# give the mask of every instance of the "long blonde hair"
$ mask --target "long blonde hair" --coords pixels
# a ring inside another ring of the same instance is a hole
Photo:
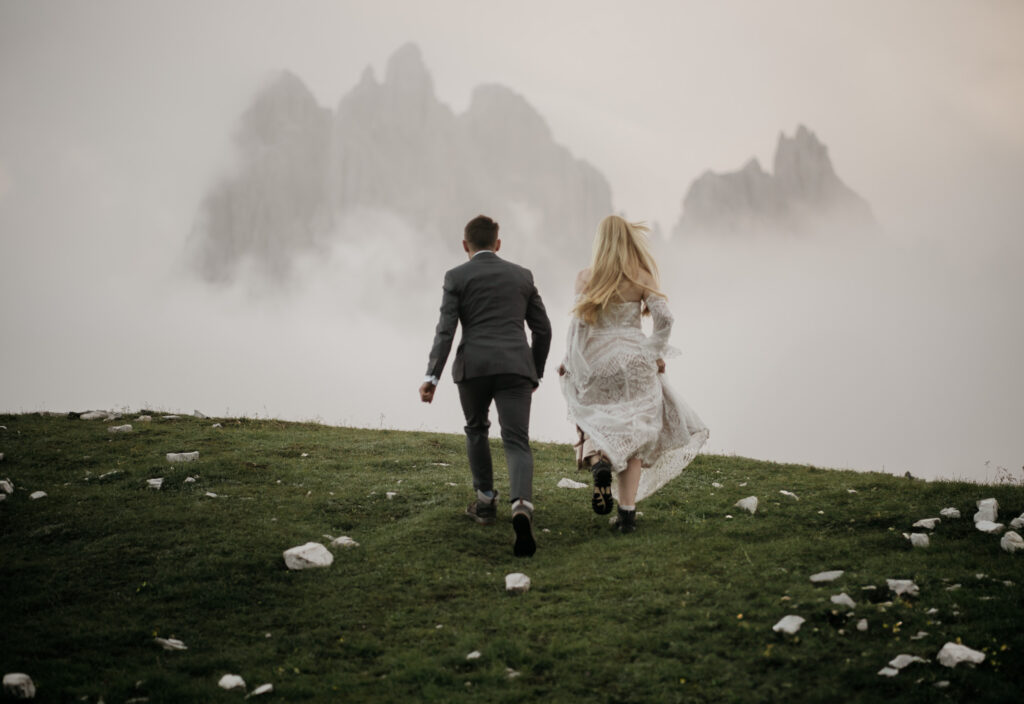
[[[601,221],[594,242],[590,279],[584,287],[581,298],[573,309],[573,313],[588,324],[593,324],[608,303],[617,297],[621,298],[620,290],[625,279],[647,292],[661,296],[658,268],[648,248],[647,235],[649,229],[644,222],[631,223],[616,215],[610,215]],[[639,281],[642,272],[649,274],[654,282],[654,288]]]

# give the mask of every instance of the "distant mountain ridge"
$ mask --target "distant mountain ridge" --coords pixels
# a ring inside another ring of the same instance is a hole
[[[772,174],[765,172],[756,158],[752,158],[738,171],[723,173],[706,172],[692,183],[683,200],[683,213],[674,230],[675,235],[702,233],[715,235],[766,230],[797,232],[811,232],[824,226],[838,225],[872,229],[878,226],[867,202],[844,183],[835,172],[827,148],[812,131],[800,124],[792,138],[780,133],[774,158]]]
[[[500,85],[484,85],[474,90],[469,108],[459,116],[438,100],[418,46],[407,43],[390,57],[382,83],[368,66],[358,84],[331,110],[321,107],[299,77],[285,71],[261,91],[242,117],[235,144],[240,164],[235,174],[215,186],[200,204],[191,239],[200,274],[209,281],[231,281],[241,261],[250,261],[273,279],[287,279],[296,253],[315,251],[333,238],[372,237],[377,233],[338,231],[346,214],[365,209],[394,213],[424,236],[424,246],[456,246],[465,222],[482,211],[500,221],[504,238],[514,238],[533,261],[588,251],[591,234],[597,222],[612,210],[610,186],[596,169],[555,142],[543,117],[521,96]]]

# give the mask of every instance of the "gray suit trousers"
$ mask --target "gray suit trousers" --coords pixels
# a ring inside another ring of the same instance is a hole
[[[488,417],[492,399],[497,410],[510,481],[510,499],[532,500],[533,457],[529,444],[529,421],[534,383],[530,378],[516,374],[499,374],[465,379],[457,384],[466,422],[465,428],[467,452],[475,490],[484,491],[493,490],[493,469],[488,434],[490,423]]]

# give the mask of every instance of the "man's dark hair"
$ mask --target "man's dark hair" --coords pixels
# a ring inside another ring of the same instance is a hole
[[[479,215],[466,224],[464,234],[464,238],[475,251],[486,249],[493,249],[497,239],[499,228],[499,224],[487,216]]]

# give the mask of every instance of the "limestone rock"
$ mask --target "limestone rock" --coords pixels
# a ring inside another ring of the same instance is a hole
[[[29,498],[33,500],[37,500],[49,496],[45,491],[36,491],[29,494]]]
[[[246,700],[251,697],[256,696],[274,692],[274,688],[272,684],[267,683],[256,687],[246,696]]]
[[[831,571],[826,571],[817,573],[810,576],[810,581],[815,584],[824,583],[828,583],[836,580],[844,574],[844,570],[833,570]]]
[[[0,490],[6,494],[12,494],[14,491],[14,486],[10,479],[0,480]]]
[[[903,537],[909,541],[913,547],[927,548],[930,544],[929,534],[923,533],[902,533]]]
[[[1015,518],[1010,521],[1010,527],[1016,530],[1024,529],[1024,514],[1022,514]],[[0,459],[2,459],[2,453],[0,453]]]
[[[5,695],[9,696],[16,699],[30,699],[35,697],[36,689],[34,684],[30,676],[24,673],[9,673],[4,675],[3,680],[3,688]]]
[[[511,573],[506,575],[505,580],[506,591],[516,593],[525,593],[531,588],[531,580],[525,573]]]
[[[857,630],[861,632],[865,632],[868,630],[869,626],[867,619],[861,618],[856,625]]]
[[[172,651],[182,651],[188,649],[186,645],[180,640],[172,638],[168,639],[157,637],[154,638],[154,642],[159,645],[165,650]]]
[[[899,674],[899,670],[887,666],[878,671],[879,676],[893,677]]]
[[[180,415],[172,414],[168,415],[164,415],[160,418],[163,420],[178,420],[182,417]]]
[[[147,486],[151,489],[160,490],[163,482],[163,478],[152,478],[147,480]]]
[[[837,595],[832,595],[830,598],[831,603],[850,608],[855,608],[856,604],[850,596],[844,592]]]
[[[585,483],[572,480],[568,478],[562,478],[557,484],[557,488],[580,489],[586,489],[589,485]]]
[[[212,424],[211,428],[219,429],[222,428],[222,424],[220,423],[215,423],[213,424]]]
[[[911,596],[919,596],[919,587],[912,580],[896,579],[887,579],[886,581],[889,589],[898,596],[904,595]]]
[[[113,420],[115,415],[105,411],[89,411],[82,414],[78,417],[82,420]]]
[[[477,660],[481,658],[483,654],[479,651],[475,650],[466,655],[466,660],[469,661]]]
[[[722,484],[718,482],[712,482],[711,486],[714,488],[718,489],[723,488]]]
[[[1000,545],[1003,550],[1010,553],[1013,553],[1024,549],[1024,539],[1022,539],[1021,535],[1014,531],[1009,531],[1000,539]]]
[[[327,548],[320,543],[311,542],[289,549],[283,552],[285,562],[288,569],[297,570],[319,567],[329,567],[333,562],[333,556]]]
[[[957,519],[961,518],[961,512],[956,508],[952,507],[943,508],[940,512],[940,516],[951,519]]]
[[[358,547],[360,544],[349,536],[341,536],[331,541],[331,547]]]
[[[191,452],[171,453],[167,453],[166,456],[167,461],[172,463],[181,462],[189,462],[198,460],[199,456],[199,451],[193,451]]]
[[[779,493],[785,496],[792,498],[799,501],[799,497],[794,493],[790,491],[786,490],[780,490],[780,492]]]
[[[138,422],[143,422],[147,423],[152,422],[152,416],[148,415],[141,415],[136,418],[137,423]]]
[[[937,524],[941,522],[941,518],[927,518],[925,519],[921,519],[912,524],[912,527],[917,528],[924,528],[928,530],[934,530]]]
[[[913,663],[925,663],[928,661],[918,656],[906,654],[899,654],[888,663],[888,666],[897,670],[901,670]]]
[[[994,498],[979,500],[977,504],[978,511],[974,515],[974,522],[978,523],[982,521],[996,522],[998,515],[998,501]]]
[[[113,433],[127,433],[132,432],[133,428],[131,424],[124,424],[126,425],[112,426],[108,427],[108,432]]]
[[[989,520],[980,520],[975,522],[975,526],[979,531],[990,534],[998,534],[1005,530],[1004,524],[1000,523],[996,523]]]
[[[392,500],[394,497],[398,495],[398,492],[393,491],[389,491],[385,493],[386,497],[388,500]]]
[[[752,514],[756,513],[758,505],[758,500],[756,496],[751,496],[740,500],[733,505],[747,511]]]
[[[796,615],[786,615],[772,627],[772,631],[793,635],[798,632],[805,621],[803,617]]]
[[[194,410],[192,414],[194,418],[201,419],[208,419],[208,417],[198,410]]]
[[[947,642],[941,648],[936,658],[941,665],[952,668],[961,663],[979,664],[983,662],[986,657],[984,653],[954,642]]]
[[[240,690],[244,691],[246,688],[246,684],[243,678],[237,675],[231,674],[225,674],[219,679],[218,686],[226,690],[231,691]]]

